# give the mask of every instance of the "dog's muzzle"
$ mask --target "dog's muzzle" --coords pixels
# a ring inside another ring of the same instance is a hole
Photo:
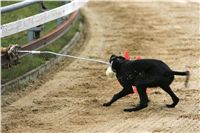
[[[106,73],[107,76],[113,77],[115,74],[115,73],[112,68],[112,63],[111,61],[111,65],[107,68]]]

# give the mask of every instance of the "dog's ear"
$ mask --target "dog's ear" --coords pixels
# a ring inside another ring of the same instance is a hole
[[[119,65],[119,60],[116,58],[114,58],[114,59],[110,61],[112,70],[113,72],[117,72],[116,71]]]
[[[113,58],[110,63],[111,63],[111,64],[112,69],[115,73],[116,71],[121,64],[122,63],[125,61],[125,57],[124,59],[118,56],[117,56],[113,57]]]
[[[114,55],[111,55],[109,62],[111,63],[111,61],[112,61],[118,56]]]
[[[116,57],[120,60],[126,60],[126,58],[122,56],[121,56]]]

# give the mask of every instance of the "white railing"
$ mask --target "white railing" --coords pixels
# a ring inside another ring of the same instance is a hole
[[[1,38],[4,37],[20,32],[37,26],[51,21],[62,17],[68,15],[73,12],[77,10],[83,6],[89,1],[87,0],[73,0],[73,1],[67,4],[62,6],[45,12],[32,16],[26,18],[13,22],[7,24],[1,25],[0,30],[0,36]]]
[[[4,13],[16,10],[30,5],[37,3],[42,2],[41,0],[24,0],[24,1],[16,3],[17,4],[14,4],[6,6],[0,8],[2,14],[3,13]]]

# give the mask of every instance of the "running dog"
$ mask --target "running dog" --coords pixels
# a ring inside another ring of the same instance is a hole
[[[148,97],[146,93],[146,88],[156,87],[160,87],[161,88],[170,95],[174,103],[165,105],[170,108],[174,108],[177,104],[179,101],[179,99],[170,88],[170,84],[172,83],[174,79],[174,75],[186,76],[185,84],[186,88],[189,80],[189,75],[190,75],[189,71],[181,72],[171,70],[168,65],[167,65],[163,62],[159,60],[153,59],[130,60],[126,60],[124,57],[120,56],[112,55],[109,60],[110,64],[111,64],[109,69],[113,71],[116,75],[117,78],[119,82],[123,88],[119,93],[115,94],[109,102],[103,104],[103,106],[109,106],[116,101],[121,98],[131,93],[134,93],[132,87],[132,86],[136,86],[137,87],[138,95],[139,93],[140,102],[136,107],[123,110],[127,112],[137,111],[147,107],[149,101]]]

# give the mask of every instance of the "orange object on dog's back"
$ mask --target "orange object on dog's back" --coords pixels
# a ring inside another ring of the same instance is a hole
[[[142,59],[141,56],[136,56],[136,58],[134,59],[138,60]]]
[[[125,51],[124,56],[126,60],[130,60],[130,57],[128,51]]]

